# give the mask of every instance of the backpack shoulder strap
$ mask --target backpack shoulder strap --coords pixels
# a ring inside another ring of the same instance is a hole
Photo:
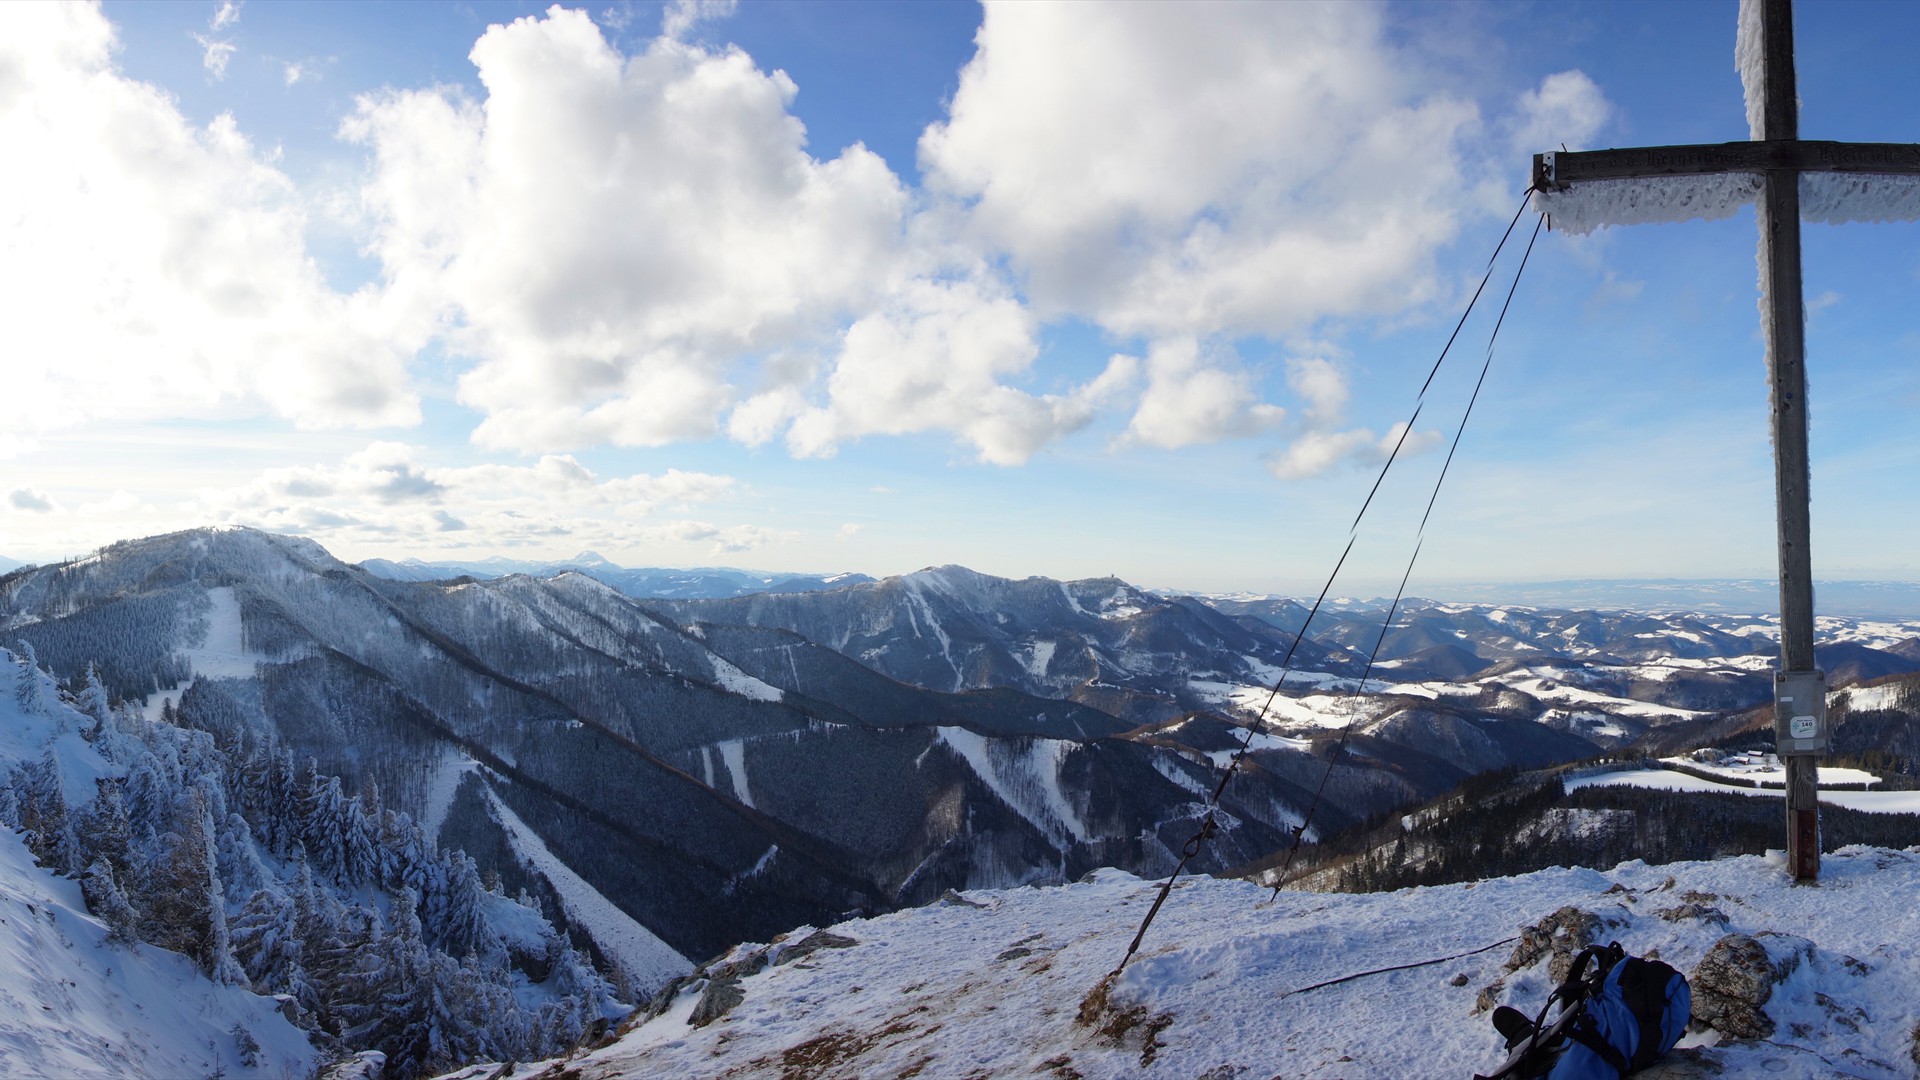
[[[1566,1031],[1567,1037],[1592,1051],[1623,1076],[1630,1070],[1632,1064],[1625,1055],[1601,1035],[1591,1014],[1583,1013]]]

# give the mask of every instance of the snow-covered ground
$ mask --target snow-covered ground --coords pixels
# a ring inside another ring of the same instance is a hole
[[[1666,769],[1641,769],[1601,773],[1569,779],[1565,784],[1569,790],[1592,786],[1631,786],[1670,791],[1724,793],[1760,797],[1784,798],[1782,788],[1756,788],[1722,783]],[[1871,813],[1920,813],[1920,791],[1881,791],[1821,790],[1820,802]],[[1821,768],[1822,780],[1829,783],[1826,774],[1829,770]],[[1836,770],[1845,773],[1852,773],[1856,770]]]
[[[305,1076],[317,1059],[304,1034],[284,1019],[271,999],[209,981],[184,956],[147,946],[108,945],[108,928],[88,913],[77,882],[52,876],[36,866],[19,835],[0,829],[0,1006],[0,1077],[100,1077]],[[258,1048],[254,1067],[243,1064],[236,1028],[243,1028]]]
[[[1662,866],[1627,863],[1608,871],[1558,868],[1514,878],[1379,894],[1270,893],[1247,882],[1192,878],[1174,891],[1136,958],[1100,1001],[1095,989],[1118,962],[1157,886],[1113,870],[1072,886],[966,893],[959,901],[832,927],[855,944],[767,967],[739,983],[744,999],[721,1019],[699,1029],[688,1025],[698,987],[609,1047],[515,1075],[555,1077],[1071,1077],[1457,1077],[1498,1064],[1503,1047],[1479,1001],[1537,1010],[1551,987],[1544,958],[1507,972],[1519,931],[1570,905],[1604,919],[1603,936],[1690,973],[1727,932],[1793,934],[1811,943],[1764,1007],[1778,1027],[1768,1040],[1725,1040],[1713,1031],[1685,1040],[1730,1076],[1912,1077],[1912,1033],[1920,1013],[1920,917],[1910,899],[1920,888],[1920,851],[1849,848],[1826,857],[1819,888],[1792,887],[1781,865],[1760,856]],[[1794,938],[1762,938],[1787,953],[1800,948]],[[1438,962],[1390,973],[1379,969],[1431,960]]]
[[[1716,761],[1703,761],[1684,756],[1662,759],[1673,764],[1718,776],[1722,776],[1765,784],[1785,784],[1785,770],[1778,757],[1769,752],[1758,754],[1745,753],[1727,756]],[[1840,785],[1868,785],[1879,782],[1879,777],[1867,771],[1852,768],[1819,766],[1818,781],[1821,786]]]
[[[184,956],[145,945],[108,944],[108,928],[88,912],[78,881],[57,877],[38,866],[19,834],[0,827],[0,1077],[99,1077],[306,1076],[317,1062],[305,1034],[280,1015],[275,1000],[208,980]],[[88,721],[56,701],[50,680],[38,675],[16,691],[17,673],[9,653],[0,654],[0,770],[50,757],[60,772],[64,797],[75,807],[94,795],[94,780],[116,770],[75,733]],[[240,1029],[257,1045],[252,1065],[245,1064]],[[34,696],[33,707],[24,707],[21,696]]]
[[[1857,712],[1896,708],[1908,689],[1903,685],[1890,685],[1867,687],[1858,687],[1830,694],[1830,702],[1840,699],[1844,695],[1850,710]]]
[[[270,662],[272,658],[245,647],[240,603],[232,587],[208,589],[206,596],[210,606],[200,617],[204,622],[204,635],[180,651],[195,676],[210,678],[252,678],[258,664]],[[158,722],[163,705],[168,700],[176,701],[185,684],[180,683],[148,696],[143,714],[151,722]]]

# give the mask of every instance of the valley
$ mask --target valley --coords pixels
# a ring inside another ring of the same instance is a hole
[[[1305,609],[1289,599],[1160,595],[1117,580],[1000,579],[955,566],[786,588],[775,575],[698,586],[723,595],[632,595],[694,588],[604,565],[442,579],[342,563],[312,541],[243,529],[204,529],[115,544],[85,559],[0,576],[0,638],[78,695],[88,684],[125,724],[196,733],[230,767],[304,769],[349,802],[396,815],[432,849],[459,854],[499,897],[524,896],[632,1002],[645,1001],[705,958],[805,926],[914,908],[969,890],[1064,885],[1107,867],[1149,879],[1167,874],[1204,815],[1223,766],[1247,748],[1189,871],[1260,874],[1305,830],[1298,887],[1374,888],[1535,869],[1542,857],[1664,849],[1647,839],[1651,812],[1587,807],[1614,795],[1559,779],[1564,765],[1754,740],[1770,701],[1773,626],[1735,614],[1568,611],[1415,601],[1405,605],[1362,685],[1385,606],[1356,600],[1330,606],[1295,646]],[[1920,656],[1920,621],[1825,619],[1821,631],[1848,753],[1912,764],[1893,718],[1907,715]],[[1457,839],[1475,829],[1532,830],[1504,863]],[[1480,802],[1533,816],[1473,824]],[[1880,732],[1850,747],[1844,732]]]

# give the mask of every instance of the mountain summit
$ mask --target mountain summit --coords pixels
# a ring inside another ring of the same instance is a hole
[[[525,1073],[534,1078],[871,1076],[1236,1077],[1457,1077],[1498,1065],[1505,1049],[1489,1018],[1496,1004],[1538,1012],[1574,950],[1590,942],[1620,941],[1632,954],[1657,956],[1689,976],[1699,1028],[1674,1055],[1697,1075],[1903,1077],[1920,1061],[1920,930],[1909,900],[1920,884],[1920,851],[1854,847],[1829,855],[1819,891],[1793,887],[1779,862],[1758,856],[1651,867],[1634,861],[1607,871],[1564,868],[1452,886],[1355,896],[1269,891],[1240,881],[1198,879],[1173,892],[1141,952],[1115,982],[1104,983],[1157,890],[1154,884],[1109,870],[1067,887],[969,892],[912,912],[795,931],[769,946],[743,946],[708,965],[606,1047]]]

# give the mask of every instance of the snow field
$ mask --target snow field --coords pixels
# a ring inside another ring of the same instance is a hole
[[[640,991],[650,993],[693,968],[691,963],[600,893],[548,849],[544,841],[490,790],[486,791],[491,811],[507,832],[516,855],[544,876],[559,895],[570,921],[586,929],[600,947],[625,971]]]
[[[195,674],[209,678],[250,678],[254,676],[256,665],[270,660],[262,653],[251,651],[244,647],[240,604],[232,587],[209,589],[206,594],[212,608],[206,613],[207,631],[200,644],[182,650]]]
[[[837,1077],[1079,1075],[1092,1078],[1230,1076],[1455,1078],[1501,1060],[1502,1042],[1475,1003],[1483,988],[1505,979],[1493,997],[1532,1012],[1549,991],[1544,961],[1510,974],[1503,969],[1517,931],[1570,904],[1608,920],[1605,933],[1639,955],[1653,953],[1689,973],[1723,933],[1776,931],[1811,939],[1816,951],[1776,988],[1767,1010],[1780,1024],[1771,1041],[1717,1043],[1717,1034],[1694,1037],[1729,1075],[1908,1077],[1908,1035],[1920,1011],[1920,923],[1909,900],[1920,885],[1920,853],[1851,847],[1828,857],[1820,889],[1793,888],[1779,865],[1760,856],[1655,867],[1632,861],[1608,871],[1560,868],[1508,879],[1362,895],[1269,892],[1246,882],[1195,878],[1176,886],[1138,955],[1085,1025],[1076,1021],[1084,1001],[1119,960],[1158,886],[1112,870],[1071,886],[965,893],[966,904],[938,905],[833,927],[860,944],[767,969],[743,981],[744,1002],[707,1028],[686,1026],[689,995],[618,1043],[567,1062],[568,1077],[829,1075]],[[1394,965],[1444,958],[1440,963],[1315,988],[1317,984]],[[1662,917],[1685,903],[1705,904],[1726,918]]]
[[[1719,763],[1700,762],[1687,757],[1667,758],[1663,761],[1720,776],[1749,780],[1759,783],[1785,783],[1785,770],[1778,758],[1768,753],[1764,759],[1755,759],[1743,754]],[[1840,767],[1819,766],[1818,781],[1822,786],[1844,784],[1870,785],[1878,782],[1880,778],[1863,770]]]
[[[984,737],[962,727],[938,727],[938,740],[959,755],[997,797],[1063,845],[1088,840],[1088,830],[1059,784],[1059,764],[1077,744],[1048,739],[1034,739],[1023,753],[1005,760]]]
[[[1644,769],[1601,773],[1566,780],[1568,791],[1590,786],[1631,786],[1670,791],[1724,793],[1758,797],[1784,798],[1782,788],[1753,788],[1721,783],[1664,769]],[[1920,813],[1920,791],[1845,791],[1821,790],[1819,802],[1870,813]],[[1826,777],[1829,770],[1822,768],[1822,781],[1835,782]],[[1855,773],[1857,770],[1836,770],[1842,773]]]
[[[742,804],[750,808],[756,808],[749,788],[744,758],[744,739],[732,739],[719,742],[715,747],[719,752],[729,777],[734,798]],[[709,787],[714,786],[710,775],[707,781]],[[710,774],[710,759],[708,761]]]

